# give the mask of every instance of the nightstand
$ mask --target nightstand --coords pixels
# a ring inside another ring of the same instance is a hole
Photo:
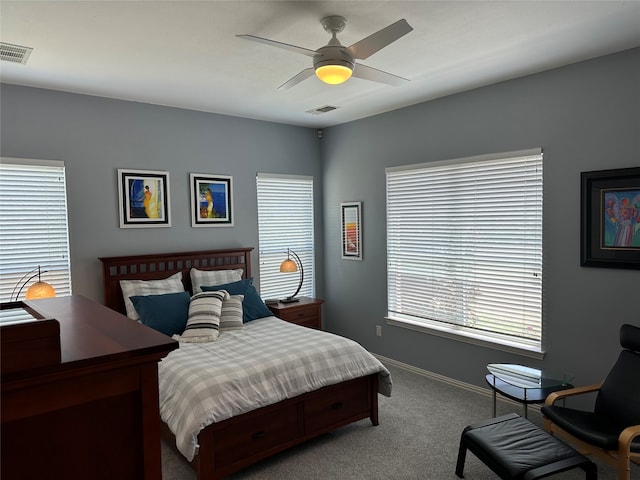
[[[271,304],[267,305],[276,317],[289,322],[317,329],[322,329],[321,314],[321,306],[324,302],[324,300],[314,298],[300,297],[299,301],[285,304],[281,303]]]

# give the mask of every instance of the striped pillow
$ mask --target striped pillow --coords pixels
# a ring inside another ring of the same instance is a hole
[[[227,291],[217,291],[215,292],[202,292],[191,297],[188,320],[184,332],[179,336],[175,334],[173,338],[183,342],[196,343],[212,342],[218,340],[223,300],[229,297]]]
[[[236,330],[243,330],[243,310],[242,303],[245,295],[230,295],[227,299],[223,300],[220,321],[220,332]]]

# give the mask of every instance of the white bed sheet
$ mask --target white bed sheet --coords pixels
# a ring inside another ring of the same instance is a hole
[[[356,342],[336,335],[300,326],[272,317],[266,317],[245,324],[244,330],[223,332],[215,343],[183,343],[159,363],[160,415],[176,437],[176,443],[180,452],[191,462],[197,452],[197,434],[208,425],[332,384],[379,372],[379,393],[391,396],[392,384],[390,374],[383,364]]]

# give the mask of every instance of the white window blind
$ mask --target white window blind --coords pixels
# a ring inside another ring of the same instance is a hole
[[[400,322],[431,327],[488,341],[535,351],[541,351],[542,322],[542,151],[536,150],[477,157],[444,162],[386,169],[387,193],[388,311],[389,318]]]
[[[307,176],[277,175],[257,173],[257,193],[260,273],[260,293],[262,298],[281,298],[293,295],[297,288],[300,280],[299,272],[291,273],[280,273],[280,263],[287,258],[287,249],[291,249],[299,256],[304,268],[304,282],[298,296],[313,297],[315,292],[314,279],[314,239],[313,178]]]
[[[14,300],[19,288],[14,291],[17,284],[28,272],[41,266],[42,280],[52,285],[56,292],[56,296],[71,295],[71,290],[65,171],[64,163],[60,161],[34,160],[7,158],[2,158],[0,162],[0,301],[5,302]],[[37,280],[37,276],[22,289],[20,300],[24,300],[24,295],[28,287]]]

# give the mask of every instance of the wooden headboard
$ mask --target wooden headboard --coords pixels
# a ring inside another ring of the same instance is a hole
[[[119,282],[121,280],[155,280],[165,278],[180,271],[183,271],[183,281],[186,290],[192,292],[189,272],[192,267],[202,270],[216,270],[243,269],[243,278],[251,278],[251,266],[250,253],[254,247],[242,248],[158,254],[152,254],[99,258],[103,265],[104,305],[126,315],[126,311]]]

